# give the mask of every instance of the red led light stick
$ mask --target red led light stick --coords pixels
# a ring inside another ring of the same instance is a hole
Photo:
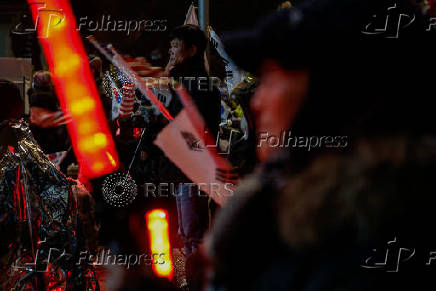
[[[118,167],[118,156],[106,120],[94,79],[89,66],[89,62],[79,34],[76,30],[75,18],[68,0],[47,0],[39,2],[28,0],[36,27],[38,36],[48,63],[57,95],[64,113],[72,116],[72,121],[67,126],[74,150],[81,168],[81,173],[88,178],[95,178],[115,171]]]
[[[169,231],[168,212],[163,209],[155,209],[146,213],[145,218],[148,232],[150,244],[150,251],[153,258],[158,255],[159,259],[163,255],[162,261],[158,260],[152,267],[154,273],[158,276],[167,278],[171,280],[174,272],[171,251],[171,247],[169,235]]]

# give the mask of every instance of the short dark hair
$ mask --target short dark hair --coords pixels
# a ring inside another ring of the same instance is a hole
[[[0,121],[16,117],[22,115],[23,109],[23,101],[21,97],[20,89],[12,82],[8,80],[0,78],[0,97],[2,101],[2,106],[0,106]]]
[[[187,25],[182,25],[175,28],[172,32],[170,36],[171,41],[176,38],[184,42],[185,46],[188,48],[194,45],[197,47],[197,55],[203,55],[207,45],[207,39],[205,34],[199,27],[194,25],[186,24]]]

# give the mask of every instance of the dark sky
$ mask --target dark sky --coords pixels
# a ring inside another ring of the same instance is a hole
[[[96,15],[104,13],[109,13],[120,16],[129,17],[164,17],[178,22],[183,21],[190,3],[193,2],[197,3],[199,1],[183,0],[119,0],[115,1],[99,0],[72,0],[72,4],[75,10],[82,15]],[[210,7],[211,23],[217,31],[222,30],[228,30],[242,27],[246,27],[254,23],[259,17],[276,8],[282,0],[210,0]]]
[[[78,22],[81,17],[88,17],[88,20],[101,21],[102,15],[110,15],[112,20],[130,21],[135,20],[144,20],[165,21],[166,30],[157,32],[142,31],[128,35],[124,32],[90,32],[85,29],[80,33],[85,36],[92,34],[105,43],[112,43],[120,52],[134,56],[144,56],[148,58],[152,50],[159,48],[165,60],[167,56],[170,29],[183,24],[188,9],[192,1],[188,0],[70,0]],[[276,9],[283,0],[210,0],[210,24],[219,35],[227,31],[246,28],[250,28],[261,17]],[[27,7],[26,0],[0,0],[0,4],[8,6]],[[13,13],[17,13],[16,7]],[[195,0],[196,5],[199,0]]]
[[[154,47],[162,47],[168,43],[168,33],[173,27],[183,24],[189,5],[193,1],[187,0],[144,0],[140,1],[136,0],[111,1],[103,0],[92,1],[88,0],[73,0],[72,4],[76,13],[76,17],[83,16],[98,19],[104,14],[110,14],[112,18],[123,20],[145,19],[160,20],[166,20],[168,28],[166,32],[145,32],[127,37],[125,33],[116,33],[112,32],[101,35],[96,34],[101,38],[109,42],[117,43],[120,49],[135,55],[140,54],[144,50],[148,52]],[[231,30],[250,27],[261,17],[276,8],[283,1],[277,0],[210,0],[210,24],[218,34]]]

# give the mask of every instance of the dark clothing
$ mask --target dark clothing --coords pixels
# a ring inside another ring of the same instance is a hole
[[[400,137],[378,141],[356,140],[355,151],[349,153],[331,154],[319,157],[303,170],[291,169],[293,161],[288,151],[281,151],[253,175],[241,183],[235,194],[221,211],[216,219],[207,246],[213,269],[208,290],[309,290],[313,291],[340,290],[428,290],[422,286],[432,282],[434,267],[428,265],[429,250],[434,249],[436,237],[429,229],[433,229],[435,214],[431,209],[435,202],[432,174],[436,168],[436,151],[425,151],[429,138],[411,139]],[[387,249],[390,253],[385,263]]]
[[[203,117],[207,127],[215,138],[218,134],[220,119],[221,100],[219,90],[214,86],[209,86],[211,81],[205,68],[203,58],[191,58],[176,67],[171,71],[170,76],[176,79],[179,78],[181,82],[188,92],[196,105],[199,112]],[[196,187],[181,184],[178,188],[177,193],[177,204],[179,233],[182,237],[184,243],[185,251],[187,256],[196,251],[208,227],[209,220],[208,209],[208,197],[204,197],[200,197]],[[165,176],[171,173],[171,182],[176,183],[191,183],[187,177],[173,163],[167,164],[170,169],[163,167],[166,171]],[[173,90],[173,97],[170,106],[170,113],[174,116],[182,109],[182,105],[178,97]],[[207,194],[201,193],[205,196]]]
[[[203,234],[207,231],[209,223],[208,214],[208,196],[204,193],[198,196],[198,187],[190,184],[180,184],[177,190],[176,199],[179,225],[178,232],[182,238],[185,248],[185,255],[188,256],[197,250],[203,238]]]
[[[71,145],[70,139],[65,125],[55,126],[56,127],[43,128],[38,126],[34,124],[30,124],[30,128],[33,135],[36,140],[43,151],[47,154],[68,150]],[[30,107],[39,107],[55,112],[60,110],[59,103],[55,94],[52,90],[48,89],[46,90],[34,89],[30,89],[28,93],[30,100]]]
[[[198,109],[205,121],[206,125],[216,138],[221,118],[220,114],[221,110],[221,99],[219,89],[215,86],[211,86],[211,80],[205,68],[203,58],[198,59],[190,59],[176,67],[170,72],[170,76],[178,80],[182,80],[183,86],[187,89]],[[180,111],[181,107],[180,101],[177,96],[173,94],[173,98],[174,104],[170,104],[171,110],[177,113]]]
[[[181,80],[183,85],[186,89],[197,106],[197,109],[204,119],[208,129],[214,136],[214,140],[215,140],[219,130],[221,106],[221,100],[219,91],[216,86],[199,86],[199,79],[202,84],[210,84],[210,78],[205,68],[203,58],[198,59],[190,59],[174,68],[170,73],[170,77],[174,78],[176,81]],[[164,177],[168,177],[167,181],[162,182],[185,183],[190,183],[190,180],[173,164],[165,157],[162,157],[159,169],[159,176]],[[169,112],[174,117],[182,110],[183,106],[177,94],[172,90],[173,97],[169,106]],[[206,81],[203,79],[198,78],[206,78]]]
[[[59,103],[55,93],[52,89],[36,89],[30,88],[27,93],[29,96],[29,105],[32,106],[41,107],[47,109],[51,111],[56,111],[60,110]]]

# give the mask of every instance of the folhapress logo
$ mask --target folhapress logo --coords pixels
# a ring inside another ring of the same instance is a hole
[[[391,5],[393,6],[388,7],[384,13],[377,14],[373,15],[371,19],[364,27],[361,32],[367,35],[378,35],[383,36],[390,39],[397,39],[400,37],[401,31],[405,29],[414,23],[416,19],[416,13],[407,12],[396,4]],[[436,17],[429,17],[425,20],[426,22],[426,26],[425,31],[429,32],[436,29]]]
[[[32,10],[32,6],[37,5],[38,12],[33,26],[30,26],[23,23],[20,23],[15,26],[12,31],[13,34],[30,34],[35,33],[40,25],[40,21],[41,17],[48,18],[48,21],[46,27],[42,27],[42,35],[39,37],[46,38],[49,36],[50,27],[54,27],[60,25],[65,19],[65,15],[62,10],[51,9],[47,8],[46,2],[34,2],[30,3]]]
[[[393,4],[393,6],[388,7],[384,15],[373,15],[371,21],[366,25],[362,31],[363,34],[372,35],[385,35],[386,38],[399,38],[400,33],[401,29],[403,29],[409,26],[414,22],[416,17],[415,14],[411,14],[403,13],[397,6],[397,4]]]
[[[102,17],[98,19],[92,19],[87,16],[82,17],[78,17],[78,23],[76,23],[76,30],[80,31],[84,30],[88,32],[104,31],[117,32],[125,32],[127,36],[134,32],[144,31],[145,32],[161,32],[167,30],[167,20],[165,19],[115,19],[111,19],[111,15],[102,15]],[[65,18],[63,10],[49,9],[45,2],[33,2],[29,4],[37,7],[38,12],[35,23],[31,21],[27,21],[19,23],[13,28],[12,33],[15,34],[30,34],[35,33],[41,24],[40,18],[49,19],[45,27],[41,27],[43,33],[39,37],[44,38],[48,37],[50,29],[55,27],[64,22]]]

